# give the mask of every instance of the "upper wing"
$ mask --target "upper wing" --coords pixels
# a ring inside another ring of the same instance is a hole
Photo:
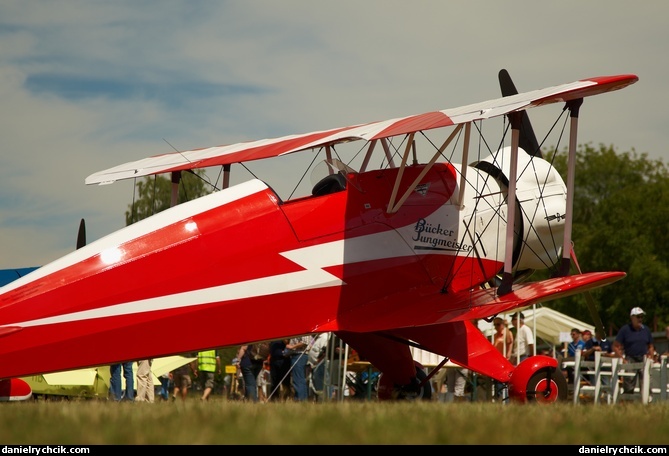
[[[303,134],[173,153],[155,156],[124,164],[95,173],[86,178],[85,184],[107,184],[118,180],[189,169],[202,168],[243,162],[278,156],[304,150],[345,142],[360,140],[370,141],[409,133],[482,120],[538,106],[585,97],[623,88],[637,81],[638,76],[630,74],[596,77],[465,106],[383,121]]]

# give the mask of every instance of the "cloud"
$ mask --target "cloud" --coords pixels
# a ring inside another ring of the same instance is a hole
[[[86,219],[89,242],[124,226],[124,213],[133,198],[132,181],[101,187],[83,185],[86,175],[129,161],[166,152],[307,132],[459,106],[500,96],[496,76],[500,68],[508,68],[519,90],[525,91],[598,75],[636,73],[641,81],[626,90],[588,99],[581,111],[580,142],[614,144],[620,152],[634,148],[658,158],[669,157],[665,149],[668,139],[664,110],[669,92],[664,87],[669,72],[663,54],[669,35],[664,23],[669,4],[658,2],[612,7],[608,3],[565,1],[555,5],[528,1],[463,3],[387,0],[324,2],[284,1],[225,2],[211,1],[126,1],[104,2],[72,1],[29,2],[8,0],[0,3],[0,93],[3,115],[0,125],[0,237],[3,247],[0,268],[42,265],[73,249],[80,218]],[[282,175],[284,168],[275,164],[259,168],[263,173]],[[549,125],[552,119],[536,110],[532,122]]]

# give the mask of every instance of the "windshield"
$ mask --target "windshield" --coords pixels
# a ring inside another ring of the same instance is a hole
[[[348,166],[338,159],[325,159],[314,167],[311,173],[310,178],[312,187],[322,180],[326,176],[340,172],[345,178],[350,173],[357,173],[357,171]]]

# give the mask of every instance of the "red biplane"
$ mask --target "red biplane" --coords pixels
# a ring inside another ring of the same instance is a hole
[[[100,184],[168,172],[178,187],[180,172],[220,166],[225,172],[223,189],[169,209],[103,237],[0,288],[0,377],[5,379],[328,331],[335,333],[381,372],[380,398],[430,398],[431,390],[424,371],[412,358],[410,347],[420,347],[509,386],[510,397],[523,401],[553,402],[567,397],[566,382],[553,358],[535,355],[515,366],[500,354],[471,321],[603,286],[624,278],[624,271],[569,274],[571,241],[573,179],[579,107],[586,97],[623,88],[639,80],[634,74],[597,77],[509,96],[462,107],[323,131],[154,156],[89,175],[85,184]],[[256,178],[228,188],[230,165],[296,153],[322,154],[325,172],[310,194],[283,200],[268,183]],[[569,117],[569,173],[566,183],[533,143],[522,143],[527,109],[562,102]],[[501,146],[492,150],[484,140],[482,123],[495,120],[504,125]],[[552,279],[529,282],[529,271],[553,268]],[[347,147],[362,161],[356,168],[340,154]],[[418,145],[429,149],[428,159],[418,162]],[[167,339],[145,336],[176,332],[181,336]],[[478,136],[477,149],[485,154],[471,152],[474,133]],[[458,163],[450,158],[456,150],[461,154]],[[371,166],[378,155],[381,165]]]

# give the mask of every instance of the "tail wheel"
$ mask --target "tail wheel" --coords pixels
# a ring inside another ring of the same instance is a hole
[[[526,394],[528,402],[543,403],[553,403],[567,400],[568,392],[567,380],[558,369],[549,368],[537,371],[529,380],[527,384]]]
[[[429,381],[426,381],[427,375],[423,369],[417,365],[416,368],[416,375],[408,385],[399,385],[393,384],[386,380],[387,376],[381,375],[379,379],[378,392],[378,398],[381,400],[406,400],[410,401],[421,400],[430,400],[432,395],[432,389]]]

